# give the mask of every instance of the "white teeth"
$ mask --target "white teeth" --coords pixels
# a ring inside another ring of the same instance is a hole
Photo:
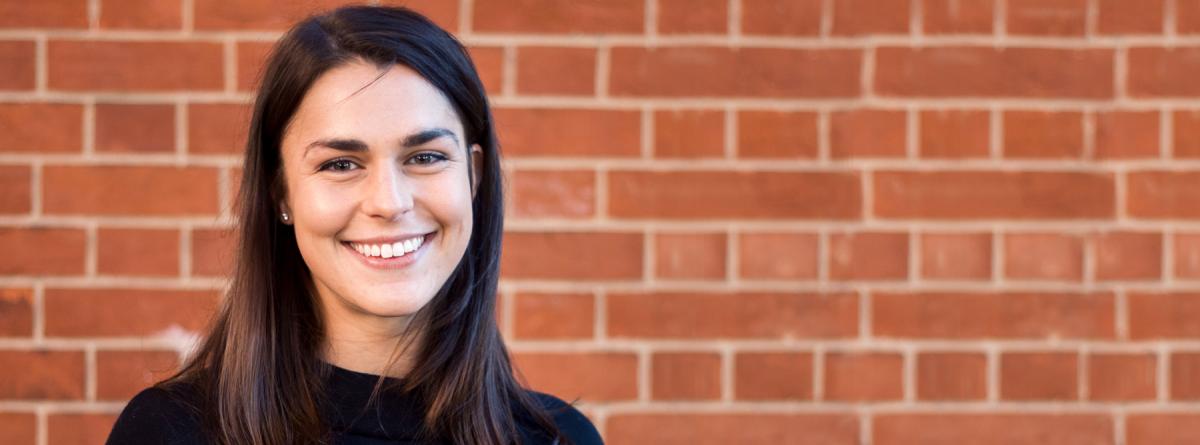
[[[392,258],[393,254],[392,244],[383,244],[380,248],[382,258]]]
[[[351,243],[351,247],[364,256],[387,258],[400,257],[417,250],[422,244],[424,240],[424,236],[418,236],[418,237],[389,244],[373,245],[368,245]]]
[[[407,253],[404,249],[403,243],[399,242],[395,242],[397,243],[390,244],[393,252],[393,256],[397,257],[402,256]]]
[[[381,247],[378,245],[372,245],[371,248],[371,256],[381,256]]]

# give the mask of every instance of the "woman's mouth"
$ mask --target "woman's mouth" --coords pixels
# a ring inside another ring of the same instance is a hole
[[[430,242],[437,232],[432,232],[425,234],[389,243],[362,243],[343,241],[342,244],[352,251],[369,266],[383,268],[392,268],[403,267],[414,262],[425,249],[423,247]]]

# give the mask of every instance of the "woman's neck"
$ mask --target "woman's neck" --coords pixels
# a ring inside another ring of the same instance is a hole
[[[412,316],[382,317],[357,311],[336,303],[324,308],[325,343],[323,350],[324,358],[327,362],[342,368],[362,373],[402,378],[412,369],[412,356],[416,353],[420,338],[419,334],[409,341],[404,341],[405,330]],[[396,357],[395,363],[388,365]]]

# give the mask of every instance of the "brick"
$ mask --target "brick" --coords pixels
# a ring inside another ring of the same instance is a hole
[[[1133,339],[1141,340],[1162,339],[1191,339],[1200,338],[1200,325],[1195,322],[1200,314],[1200,294],[1183,292],[1168,293],[1134,292],[1128,296],[1129,335]]]
[[[1087,10],[1087,0],[1009,0],[1007,7],[1007,33],[1014,35],[1065,36],[1083,36],[1086,30]]]
[[[484,87],[485,91],[488,95],[498,95],[502,93],[505,61],[505,51],[503,47],[487,47],[473,46],[468,48],[469,54],[476,68],[477,73]]]
[[[74,214],[160,216],[212,215],[218,214],[216,169],[203,167],[110,166],[103,165],[53,165],[44,167],[43,178],[44,211],[48,214]]]
[[[973,158],[989,158],[990,132],[990,119],[988,111],[976,110],[925,110],[919,114],[919,153],[922,158],[958,159]]]
[[[32,198],[31,191],[32,171],[29,166],[17,165],[0,165],[0,214],[29,214],[32,210]]]
[[[1,41],[0,46],[0,65],[6,67],[0,75],[0,90],[31,90],[35,89],[36,49],[35,43],[31,41]]]
[[[670,46],[653,48],[631,47],[613,47],[611,53],[611,66],[620,68],[610,72],[609,93],[613,96],[671,97],[699,96],[704,97],[795,98],[842,98],[857,97],[860,93],[860,72],[861,54],[859,50],[843,49],[689,47]]]
[[[1200,210],[1194,205],[1200,197],[1200,172],[1186,171],[1158,170],[1160,171],[1135,171],[1127,173],[1127,209],[1130,216],[1141,218],[1158,219],[1193,218],[1200,217]]]
[[[516,90],[520,94],[573,95],[592,95],[595,90],[595,81],[597,52],[596,48],[570,47],[547,47],[530,46],[517,48],[517,59]]]
[[[242,91],[251,91],[257,88],[260,82],[267,59],[273,47],[274,42],[238,41],[235,46],[237,65],[237,90]]]
[[[0,256],[0,274],[7,275],[80,275],[84,273],[86,245],[85,234],[82,229],[37,227],[22,227],[0,228],[0,247],[6,253]]]
[[[1011,401],[1046,400],[1073,401],[1078,398],[1077,372],[1078,356],[1075,352],[1011,352],[1001,354],[999,371],[1001,400]]]
[[[908,254],[909,250],[908,235],[904,233],[865,232],[855,233],[835,233],[830,236],[827,262],[831,279],[840,280],[906,280],[908,276]]]
[[[1169,413],[1140,412],[1128,414],[1126,418],[1126,445],[1185,445],[1200,442],[1200,415],[1193,413]]]
[[[1115,445],[1112,418],[1109,414],[1037,413],[987,413],[931,412],[927,413],[903,413],[875,415],[873,419],[872,444],[877,445],[897,445],[918,443],[924,445],[955,445],[969,443],[973,445],[996,445],[1022,443]]]
[[[657,29],[660,34],[721,34],[726,32],[728,21],[728,2],[724,0],[658,0],[658,18]]]
[[[613,293],[607,297],[607,334],[612,338],[681,339],[706,339],[729,338],[735,339],[832,338],[851,338],[857,336],[858,312],[858,298],[852,294],[817,294],[749,292],[737,293],[702,293],[661,292],[657,293]]]
[[[1095,117],[1095,147],[1096,157],[1104,159],[1158,158],[1160,153],[1159,145],[1159,113],[1155,111],[1108,111],[1097,113]]]
[[[1115,186],[1112,173],[1035,171],[878,171],[874,176],[875,215],[882,218],[916,218],[961,220],[980,219],[1015,219],[1020,220],[1057,219],[1061,220],[1111,218],[1115,215]]]
[[[596,214],[596,174],[589,170],[510,170],[509,178],[512,215],[519,218],[589,218]]]
[[[103,29],[181,29],[182,23],[181,2],[174,0],[105,0],[100,8],[99,27]]]
[[[1172,272],[1176,278],[1195,279],[1200,278],[1200,233],[1180,233],[1176,232],[1173,237],[1174,247],[1174,270]]]
[[[815,159],[818,155],[818,143],[817,112],[796,111],[741,110],[737,114],[737,156],[745,158],[796,158]]]
[[[501,144],[507,155],[517,157],[531,156],[586,157],[631,157],[640,156],[641,121],[640,112],[631,110],[562,109],[544,108],[526,109],[510,108],[498,108],[493,111]]]
[[[2,0],[0,4],[0,28],[59,28],[83,29],[88,27],[88,0],[39,1],[33,2],[18,0]]]
[[[1160,0],[1100,0],[1097,4],[1097,31],[1101,34],[1161,34],[1163,30],[1164,2]]]
[[[0,350],[0,399],[33,400],[78,400],[84,398],[84,386],[85,374],[84,353],[80,351],[58,350]]]
[[[523,232],[507,231],[504,235],[504,248],[501,260],[501,270],[504,278],[515,279],[603,280],[642,279],[643,238],[640,233],[606,232]]]
[[[166,350],[101,350],[96,353],[96,374],[97,398],[101,400],[113,400],[122,401],[129,400],[140,391],[172,375],[179,368],[179,355],[176,351]]]
[[[13,444],[20,444],[24,445],[36,443],[37,435],[37,417],[35,413],[31,412],[4,412],[0,414],[0,443]]]
[[[519,352],[514,355],[514,366],[528,381],[530,388],[557,396],[566,400],[582,399],[588,402],[596,402],[630,400],[637,398],[638,382],[637,384],[638,362],[636,354],[624,352],[582,352],[578,353],[528,352]]]
[[[739,237],[739,276],[745,279],[816,279],[818,274],[818,236],[810,233],[742,233]]]
[[[829,3],[832,7],[832,23],[831,34],[836,35],[846,35],[851,36],[873,34],[908,34],[910,18],[910,0],[896,0],[885,2],[881,2],[870,0],[835,0]]]
[[[1080,282],[1083,277],[1083,238],[1078,235],[1049,233],[1011,233],[1004,235],[1004,248],[1005,254],[1004,275],[1007,279],[1065,281]]]
[[[785,443],[794,444],[857,445],[860,426],[857,416],[851,413],[810,413],[798,414],[767,412],[763,413],[705,413],[623,413],[610,415],[605,422],[605,442],[614,445],[624,445],[650,443],[664,445],[768,444]]]
[[[1156,367],[1157,359],[1154,353],[1127,354],[1119,353],[1096,353],[1088,356],[1088,399],[1099,401],[1112,401],[1153,400],[1156,396]]]
[[[29,288],[0,288],[0,337],[31,337],[33,333],[33,290]]]
[[[977,340],[990,339],[1115,339],[1114,295],[1107,293],[1044,293],[1023,292],[983,293],[939,291],[940,292],[906,293],[878,292],[872,295],[872,334],[881,338],[941,339]]]
[[[109,434],[117,418],[117,414],[103,413],[56,413],[48,416],[47,425],[48,437],[47,441],[48,445],[60,445],[93,444],[104,442]]]
[[[1194,34],[1200,31],[1200,0],[1176,0],[1175,7],[1175,13],[1176,31],[1181,34]]]
[[[381,0],[379,5],[390,6],[402,6],[412,9],[425,16],[446,30],[453,33],[457,33],[459,29],[458,14],[459,16],[459,2],[439,0]]]
[[[982,400],[987,397],[987,356],[981,353],[957,352],[921,352],[916,359],[916,396],[919,400],[938,401],[953,401]]]
[[[1004,113],[1004,158],[1061,159],[1078,159],[1082,156],[1083,146],[1083,136],[1082,113],[1069,111],[1048,112],[1044,111],[1009,111]]]
[[[613,171],[609,173],[609,216],[620,218],[694,219],[707,218],[765,219],[796,218],[850,220],[859,218],[861,214],[861,184],[857,173],[823,172],[719,171]]]
[[[238,236],[230,230],[214,229],[194,229],[192,233],[192,256],[191,260],[192,268],[191,273],[195,275],[208,276],[229,276],[233,271],[233,267],[236,259],[235,250]]]
[[[75,288],[51,288],[45,292],[46,335],[50,337],[150,337],[181,329],[190,332],[199,332],[216,308],[218,300],[217,292],[210,291],[184,290],[107,288],[103,289]],[[120,307],[119,311],[111,309]]]
[[[1100,234],[1095,238],[1096,279],[1103,281],[1138,280],[1158,280],[1162,278],[1162,259],[1163,239],[1161,233],[1123,232],[1109,232]]]
[[[224,85],[222,44],[214,42],[165,41],[114,41],[50,40],[47,51],[47,80],[49,89],[72,91],[219,91]]]
[[[813,400],[813,387],[814,361],[812,352],[738,352],[735,357],[734,396],[736,400],[758,401],[773,400],[804,401]]]
[[[102,228],[98,231],[97,260],[97,270],[100,274],[158,276],[175,276],[179,274],[179,257],[180,235],[177,229],[142,229]]]
[[[472,30],[479,32],[553,33],[592,34],[601,33],[612,34],[639,34],[643,31],[645,6],[641,0],[585,0],[565,3],[551,0],[506,0],[482,2],[475,4],[472,21]]]
[[[821,28],[822,12],[822,0],[742,0],[742,18],[741,27],[744,35],[800,36],[815,36],[819,34]]]
[[[921,277],[928,279],[955,280],[986,280],[991,278],[992,260],[992,236],[988,233],[928,233],[920,235],[921,255]]]
[[[175,111],[173,105],[144,104],[97,104],[95,108],[95,150],[101,152],[147,153],[173,153],[175,149]]]
[[[591,294],[579,293],[554,293],[520,292],[515,295],[514,334],[518,339],[583,339],[592,338],[594,331],[595,307],[595,299]]]
[[[721,398],[721,356],[715,353],[695,352],[658,352],[651,355],[651,399],[656,400],[714,400]]]
[[[882,96],[925,97],[1005,97],[1047,99],[1053,98],[1104,99],[1113,97],[1113,52],[1109,49],[1017,48],[999,48],[975,46],[913,48],[903,47],[882,47],[877,49],[874,83],[874,92]]]
[[[334,8],[342,2],[331,0],[308,0],[301,2],[278,0],[256,0],[233,3],[219,0],[194,0],[194,25],[197,30],[283,30],[310,14]]]
[[[1169,357],[1170,368],[1169,373],[1170,377],[1169,386],[1170,390],[1169,399],[1173,401],[1193,401],[1200,400],[1200,382],[1194,377],[1200,374],[1200,353],[1190,352],[1176,352]]]
[[[1128,50],[1128,59],[1127,90],[1129,95],[1135,97],[1152,97],[1169,98],[1182,96],[1193,97],[1200,96],[1200,87],[1188,73],[1200,70],[1200,47],[1176,47],[1172,48],[1154,47],[1133,47]]]
[[[857,109],[859,110],[836,111],[830,115],[830,142],[831,156],[836,159],[847,158],[903,158],[906,153],[906,112],[902,110]]]
[[[922,15],[923,32],[927,34],[993,34],[993,15],[995,7],[993,0],[923,0],[921,5]]]
[[[82,147],[83,106],[75,104],[31,103],[9,103],[0,105],[0,134],[5,134],[4,138],[0,138],[0,152],[7,152],[37,154],[44,153],[81,153]]]
[[[824,400],[862,402],[873,401],[900,400],[903,396],[903,358],[899,353],[885,352],[835,352],[826,353],[824,374],[825,379]]]
[[[1173,140],[1173,156],[1180,158],[1200,158],[1200,110],[1177,110],[1172,114],[1173,126],[1173,133],[1171,136]]]
[[[724,112],[719,110],[659,110],[654,113],[654,156],[662,158],[685,158],[722,157],[724,153]]]
[[[248,131],[253,112],[248,104],[204,103],[202,104],[188,104],[188,152],[195,154],[217,154],[242,155],[248,139]]]
[[[726,237],[724,233],[660,233],[655,236],[655,251],[656,277],[668,279],[724,279],[726,275]]]

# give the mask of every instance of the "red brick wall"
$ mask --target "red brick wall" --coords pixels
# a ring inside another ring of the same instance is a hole
[[[659,443],[988,444],[1158,444],[1200,442],[1200,80],[1200,0],[429,0],[412,2],[469,44],[496,108],[512,193],[502,279],[502,326],[531,385],[581,403],[611,444]],[[273,40],[295,18],[337,2],[177,0],[0,0],[0,444],[100,443],[126,399],[171,368],[220,295],[229,258],[230,197],[239,176],[240,149],[257,68]]]

